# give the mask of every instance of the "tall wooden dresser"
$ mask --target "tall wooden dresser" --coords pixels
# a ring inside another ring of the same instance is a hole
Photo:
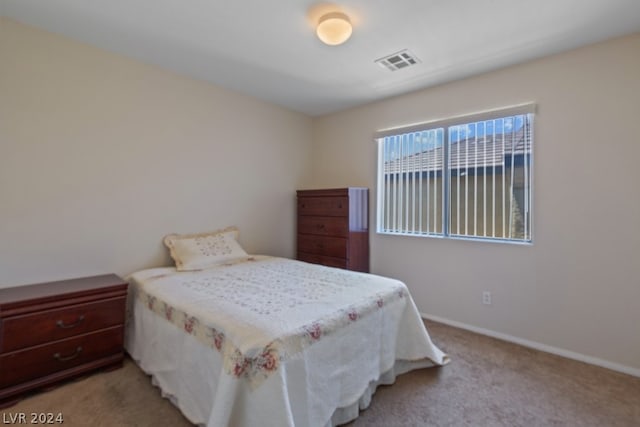
[[[13,403],[26,392],[99,368],[121,366],[124,357],[123,342],[127,288],[127,283],[115,274],[103,275],[9,288],[0,289],[0,407]]]
[[[335,267],[364,272],[369,272],[368,196],[368,188],[339,188],[341,189],[297,190],[297,259],[303,261]]]

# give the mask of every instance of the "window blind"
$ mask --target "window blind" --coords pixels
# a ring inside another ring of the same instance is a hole
[[[381,233],[411,235],[474,238],[520,242],[532,242],[531,228],[533,145],[533,104],[525,105],[407,127],[378,133],[378,165],[377,230]]]

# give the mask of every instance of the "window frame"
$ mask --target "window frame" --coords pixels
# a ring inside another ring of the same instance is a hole
[[[452,117],[403,126],[384,129],[374,133],[374,140],[377,144],[376,199],[376,234],[437,238],[442,239],[469,240],[496,243],[506,243],[520,245],[532,245],[534,240],[534,209],[534,158],[533,154],[535,142],[534,129],[536,110],[536,104],[531,102]],[[499,237],[451,234],[450,226],[451,216],[451,190],[450,139],[448,134],[450,127],[519,115],[531,115],[530,133],[531,149],[529,154],[528,173],[528,239],[519,239]],[[443,165],[441,173],[443,178],[442,207],[441,211],[442,233],[437,234],[417,232],[385,231],[382,222],[384,205],[380,202],[385,199],[381,193],[385,191],[384,178],[384,138],[418,132],[434,130],[439,128],[444,128],[443,153]]]

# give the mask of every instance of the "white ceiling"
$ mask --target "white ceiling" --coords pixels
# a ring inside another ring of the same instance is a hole
[[[314,22],[328,4],[305,0],[29,0],[0,0],[0,13],[4,16],[186,75],[207,81],[263,99],[312,116],[316,116],[573,48],[609,38],[640,31],[640,0],[342,0],[337,7],[349,15],[354,25],[353,35],[346,44],[334,47],[324,45],[314,36]],[[391,72],[376,64],[373,60],[407,48],[422,61],[419,65]]]

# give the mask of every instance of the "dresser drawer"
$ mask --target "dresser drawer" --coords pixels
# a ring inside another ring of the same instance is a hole
[[[315,264],[319,264],[331,267],[343,268],[343,269],[347,268],[347,260],[344,258],[336,258],[327,256],[297,252],[297,260]]]
[[[35,379],[105,357],[123,352],[123,326],[117,326],[111,328],[58,341],[6,354],[0,356],[0,387],[5,387]]]
[[[317,236],[311,235],[304,235],[298,234],[298,251],[313,254],[342,258],[347,258],[347,239],[338,237]]]
[[[62,339],[117,325],[124,323],[125,313],[125,297],[118,297],[97,302],[75,305],[31,314],[9,317],[2,321],[2,335],[0,339],[0,352],[4,353],[48,342]]]
[[[349,232],[348,227],[348,218],[344,217],[329,217],[307,216],[300,216],[298,219],[298,232],[304,234],[322,235],[340,237],[347,237]]]
[[[297,203],[298,215],[335,216],[342,216],[347,217],[349,209],[348,197],[299,197]]]

